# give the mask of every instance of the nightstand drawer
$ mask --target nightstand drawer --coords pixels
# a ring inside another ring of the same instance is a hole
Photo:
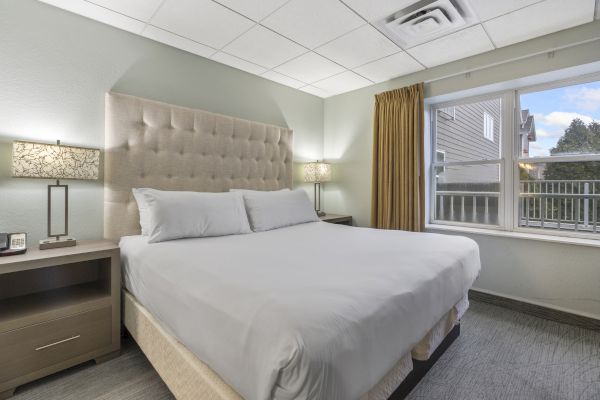
[[[103,308],[66,317],[8,332],[0,335],[0,383],[10,380],[89,352],[95,350],[101,349],[111,344],[111,307]]]

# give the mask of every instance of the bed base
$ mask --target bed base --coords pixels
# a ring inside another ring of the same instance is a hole
[[[123,289],[123,322],[126,328],[176,398],[180,400],[243,400],[241,396],[223,381],[209,366],[205,364],[163,328],[159,322],[127,291]],[[428,360],[423,361],[412,359],[413,368],[405,377],[395,391],[389,396],[388,400],[403,400],[421,380],[433,365],[460,334],[460,325],[456,325],[446,336]],[[407,362],[412,361],[407,356]]]
[[[408,395],[418,384],[425,376],[427,373],[450,346],[460,335],[460,324],[457,324],[447,335],[433,353],[429,359],[424,361],[413,359],[413,369],[395,391],[391,395],[388,400],[404,400]]]

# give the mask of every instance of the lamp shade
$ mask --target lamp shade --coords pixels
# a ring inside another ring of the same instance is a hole
[[[98,179],[100,158],[100,150],[96,149],[49,144],[15,141],[13,144],[13,177],[21,177],[63,179],[93,180]]]
[[[330,164],[317,161],[318,162],[312,162],[304,165],[304,182],[326,182],[331,180],[331,166]]]

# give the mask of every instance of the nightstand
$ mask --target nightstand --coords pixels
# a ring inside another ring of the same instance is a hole
[[[89,360],[101,362],[118,355],[120,350],[120,288],[121,276],[118,244],[108,241],[83,241],[74,247],[45,250],[29,249],[26,254],[0,258],[0,400],[12,396],[16,387],[23,384]]]
[[[345,215],[331,214],[327,214],[319,218],[323,221],[336,224],[347,225],[351,226],[352,224],[352,216]]]

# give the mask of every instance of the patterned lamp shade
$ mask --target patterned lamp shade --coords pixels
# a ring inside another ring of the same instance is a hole
[[[18,141],[13,142],[13,177],[20,177],[63,179],[94,180],[98,179],[100,159],[100,150],[96,149],[37,143]]]
[[[304,165],[304,182],[326,182],[331,180],[331,165],[329,164],[317,161],[318,162],[314,162],[308,163]]]

